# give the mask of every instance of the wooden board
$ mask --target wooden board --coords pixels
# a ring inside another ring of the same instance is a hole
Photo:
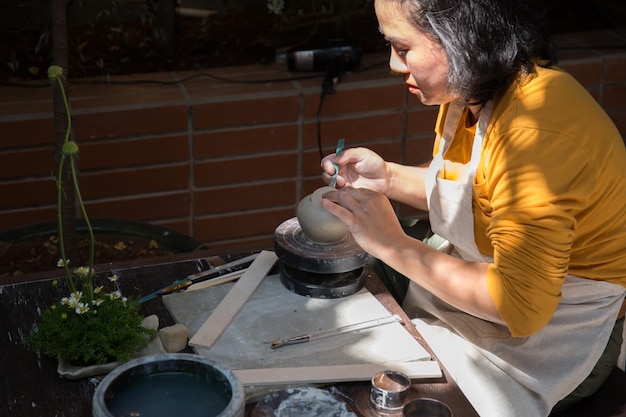
[[[384,370],[394,370],[403,373],[412,379],[427,378],[440,378],[442,373],[437,361],[417,361],[413,362],[397,362],[381,364],[359,364],[279,368],[233,370],[234,373],[244,386],[282,385],[287,384],[329,383],[359,381],[368,381],[377,373]]]
[[[284,346],[278,349],[271,349],[269,341],[319,330],[343,326],[391,315],[388,311],[366,288],[351,296],[335,299],[314,299],[292,293],[283,286],[278,275],[270,275],[265,278],[249,300],[211,349],[193,348],[198,354],[219,362],[242,374],[250,384],[263,384],[264,388],[272,385],[281,386],[285,380],[289,380],[288,385],[303,380],[327,381],[331,378],[343,381],[368,379],[374,375],[368,373],[372,369],[388,368],[383,364],[399,362],[418,367],[414,378],[428,378],[441,375],[438,364],[432,361],[428,353],[400,322],[338,335],[301,344]],[[185,324],[192,333],[202,325],[206,319],[228,294],[234,284],[228,283],[195,291],[172,294],[163,297],[164,303],[176,321]],[[347,371],[360,371],[350,375]]]
[[[191,339],[188,344],[194,347],[211,348],[222,334],[248,300],[277,261],[277,256],[272,251],[262,251],[226,296]]]

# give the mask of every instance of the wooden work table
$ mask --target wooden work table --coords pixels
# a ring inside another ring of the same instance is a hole
[[[0,372],[3,376],[3,384],[0,390],[0,415],[27,417],[33,416],[84,417],[91,416],[91,400],[100,378],[90,378],[74,381],[65,380],[57,375],[57,360],[39,356],[25,347],[24,342],[39,318],[39,312],[57,300],[58,294],[52,285],[52,279],[63,276],[58,270],[47,273],[33,274],[16,277],[0,277]],[[208,267],[207,259],[214,253],[196,252],[152,259],[97,266],[98,273],[116,273],[120,278],[121,291],[128,297],[137,298],[150,293],[186,276]],[[442,378],[414,380],[411,390],[411,398],[428,397],[440,400],[449,405],[455,417],[474,417],[478,415],[444,368]],[[344,394],[356,413],[364,417],[377,415],[367,405],[370,386],[369,381],[333,384],[335,389]],[[412,324],[378,278],[370,273],[366,285],[370,292],[392,313],[401,315],[406,323],[406,329],[431,353]],[[142,305],[142,313],[146,315],[157,314],[162,328],[175,322],[160,299],[156,298]],[[246,405],[246,416],[255,416],[255,402]],[[222,256],[227,261],[241,257],[247,254]]]

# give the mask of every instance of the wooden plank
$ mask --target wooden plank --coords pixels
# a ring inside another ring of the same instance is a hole
[[[233,370],[233,372],[244,386],[282,385],[314,383],[332,383],[358,381],[369,381],[378,372],[385,370],[395,370],[403,373],[412,379],[431,378],[438,378],[442,376],[442,372],[437,361],[416,361],[412,362],[394,362],[382,364],[359,364],[304,367],[274,368]]]
[[[216,308],[190,340],[189,345],[194,347],[211,348],[246,303],[277,261],[277,257],[274,252],[268,251],[262,251]]]

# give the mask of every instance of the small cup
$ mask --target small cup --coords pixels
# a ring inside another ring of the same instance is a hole
[[[410,378],[403,373],[391,370],[385,370],[374,375],[371,381],[370,401],[372,405],[376,410],[385,412],[386,411],[390,412],[402,409],[407,402],[411,383]]]
[[[413,400],[406,404],[403,410],[403,417],[452,417],[452,412],[446,404],[437,400],[429,398],[422,398]]]

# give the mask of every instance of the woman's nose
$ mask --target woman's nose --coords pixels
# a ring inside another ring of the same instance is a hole
[[[406,67],[406,62],[403,57],[401,57],[392,47],[389,60],[389,66],[392,72],[397,73],[404,73],[408,72],[407,65]]]

